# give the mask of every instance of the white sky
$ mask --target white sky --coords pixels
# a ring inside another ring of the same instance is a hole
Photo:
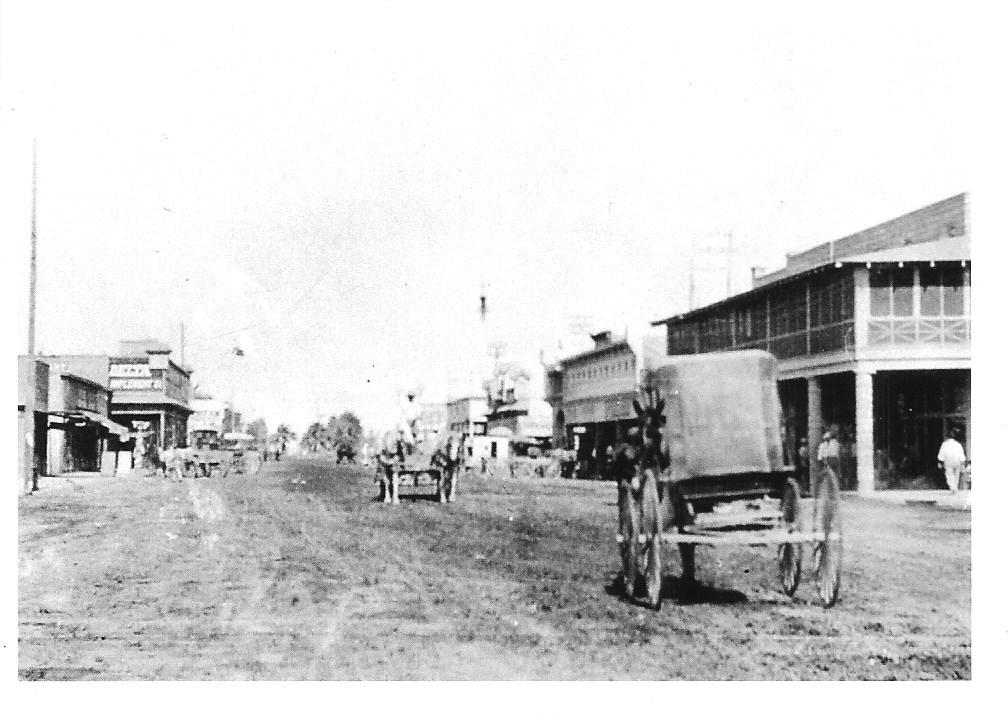
[[[480,284],[487,285],[493,333],[528,355],[556,346],[571,312],[592,316],[598,329],[663,318],[686,308],[690,248],[734,238],[733,288],[744,289],[751,265],[781,266],[786,252],[844,235],[970,188],[960,142],[970,128],[962,100],[969,15],[921,6],[835,6],[834,12],[735,5],[713,9],[562,5],[551,13],[539,5],[501,4],[496,12],[428,3],[372,3],[322,10],[323,4],[63,3],[7,2],[0,7],[0,175],[3,187],[0,234],[12,248],[18,338],[26,338],[32,137],[38,140],[38,348],[52,353],[115,352],[122,337],[154,336],[178,346],[179,323],[186,323],[186,357],[200,386],[234,398],[245,412],[302,428],[315,417],[353,408],[372,427],[389,421],[398,387],[423,383],[429,399],[440,399],[473,361]],[[723,259],[698,257],[699,300],[712,300],[725,290]],[[235,344],[246,350],[243,360],[227,356]]]

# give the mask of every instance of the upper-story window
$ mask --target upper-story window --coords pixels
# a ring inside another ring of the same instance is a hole
[[[921,267],[920,272],[920,290],[921,294],[920,307],[920,316],[962,316],[964,312],[964,273],[962,267]]]
[[[923,317],[952,316],[962,316],[965,312],[964,294],[965,278],[962,267],[924,267],[919,268],[919,315]],[[870,275],[870,312],[873,317],[909,317],[915,314],[914,294],[915,288],[914,267],[872,269]]]
[[[914,273],[911,267],[888,269],[884,268],[872,269],[870,275],[870,310],[872,316],[881,317],[888,317],[892,316],[903,317],[913,316],[914,307],[913,299],[914,285]]]

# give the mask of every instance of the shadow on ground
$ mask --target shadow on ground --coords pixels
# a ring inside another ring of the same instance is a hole
[[[662,586],[660,596],[662,601],[673,601],[681,605],[728,605],[748,602],[748,596],[737,590],[717,588],[695,581],[686,581],[675,575],[665,575],[662,580]],[[645,594],[644,579],[639,577],[634,592],[635,600],[626,599],[623,593],[623,573],[619,572],[604,589],[608,595],[622,598],[628,603],[644,606],[645,604],[641,599]]]

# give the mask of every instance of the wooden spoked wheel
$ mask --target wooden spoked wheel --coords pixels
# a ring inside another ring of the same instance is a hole
[[[657,610],[661,607],[662,569],[661,540],[662,525],[661,508],[658,495],[657,480],[653,472],[647,470],[644,475],[645,482],[642,494],[642,520],[643,530],[648,539],[644,552],[646,601],[649,608]]]
[[[816,501],[816,514],[819,526],[818,530],[823,533],[824,539],[815,543],[813,554],[816,570],[818,592],[825,606],[832,607],[839,598],[842,557],[842,529],[840,513],[840,497],[839,482],[832,468],[827,468],[820,479]]]
[[[802,543],[782,543],[778,550],[778,560],[779,578],[782,590],[787,596],[793,596],[800,584],[802,564]],[[800,532],[801,528],[800,497],[800,489],[798,484],[794,479],[788,478],[781,501],[782,527],[790,532]]]
[[[654,610],[660,609],[662,600],[661,592],[662,588],[662,578],[661,537],[660,533],[655,533],[649,540],[646,556],[646,568],[645,577],[647,606]]]
[[[619,492],[619,529],[621,537],[620,550],[623,574],[623,594],[629,599],[633,599],[638,575],[638,568],[640,556],[640,515],[637,503],[628,482],[621,482]]]

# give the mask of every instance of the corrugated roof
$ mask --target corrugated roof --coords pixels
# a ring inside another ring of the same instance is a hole
[[[847,263],[924,262],[952,262],[969,261],[971,257],[971,244],[968,235],[959,237],[947,238],[927,243],[923,243],[888,249],[843,258],[838,262]]]
[[[967,194],[960,194],[918,209],[845,237],[819,244],[797,254],[788,254],[785,267],[754,278],[754,284],[758,287],[777,282],[805,271],[863,254],[901,248],[908,245],[926,244],[937,240],[964,235],[967,231],[966,209],[967,203]]]

